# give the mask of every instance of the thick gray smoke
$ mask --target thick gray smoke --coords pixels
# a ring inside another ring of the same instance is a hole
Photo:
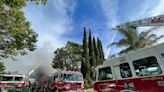
[[[6,68],[7,70],[5,71],[19,71],[21,73],[26,75],[27,74],[32,70],[38,66],[39,66],[43,69],[40,69],[47,75],[51,75],[55,69],[53,69],[51,65],[53,57],[53,53],[54,51],[57,47],[52,46],[50,43],[51,42],[45,42],[42,47],[38,47],[34,52],[29,52],[27,55],[23,56],[19,56],[15,59],[17,59],[16,61],[10,60],[9,60],[5,62]],[[34,72],[35,74],[35,69]]]
[[[36,50],[33,54],[33,60],[34,58],[32,65],[32,67],[36,67],[37,65],[37,68],[33,68],[34,70],[33,74],[32,74],[34,78],[35,78],[37,82],[41,82],[43,80],[47,77],[51,75],[52,75],[55,70],[56,69],[53,69],[51,65],[53,57],[53,54],[54,50],[49,42],[45,42],[43,47]]]
[[[35,69],[33,74],[36,80],[36,81],[41,82],[44,80],[47,80],[44,78],[46,78],[51,75],[52,75],[55,70],[56,69],[53,69],[51,65],[53,57],[53,53],[54,49],[52,48],[50,43],[46,42],[46,44],[45,42],[43,48],[38,49],[35,53],[34,56],[35,54],[35,62],[33,63],[35,66],[39,66],[36,70]]]
[[[43,72],[44,71],[47,75],[51,75],[54,69],[53,69],[51,65],[53,57],[53,53],[54,49],[52,48],[50,43],[46,42],[43,47],[44,48],[41,48],[38,50],[37,51],[35,54],[36,59],[35,62],[36,60],[35,64],[36,66],[40,65],[39,66]]]

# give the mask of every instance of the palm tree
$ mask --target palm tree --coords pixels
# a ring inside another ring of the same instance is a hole
[[[122,50],[121,49],[120,54],[123,53],[125,53],[132,50],[137,50],[137,49],[146,47],[152,45],[156,43],[162,38],[164,37],[164,35],[158,36],[156,34],[152,33],[156,28],[157,30],[157,27],[154,27],[149,30],[141,32],[140,34],[137,29],[129,26],[130,25],[127,25],[123,28],[119,28],[118,31],[122,36],[123,34],[123,38],[118,41],[119,42],[114,42],[109,45],[110,46],[115,45],[119,47],[124,47],[126,48]]]

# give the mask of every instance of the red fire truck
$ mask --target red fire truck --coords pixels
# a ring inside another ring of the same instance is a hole
[[[84,85],[83,77],[81,73],[80,72],[68,71],[60,71],[56,72],[53,76],[53,82],[50,84],[51,92],[85,92]]]
[[[0,77],[0,86],[5,90],[10,90],[8,89],[12,90],[10,89],[17,91],[22,91],[22,88],[28,85],[28,82],[26,80],[26,76],[25,75],[13,74],[1,74]]]
[[[150,47],[142,49],[125,54],[118,57],[115,57],[104,62],[102,66],[98,68],[97,69],[96,77],[96,81],[94,84],[94,88],[95,92],[164,92],[164,43],[162,43],[155,46]]]

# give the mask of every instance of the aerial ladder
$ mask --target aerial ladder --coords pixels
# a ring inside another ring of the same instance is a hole
[[[160,26],[164,26],[164,14],[163,14],[161,15],[160,15],[152,17],[141,19],[134,21],[128,22],[118,25],[114,28],[112,29],[117,30],[121,28],[125,28],[128,24],[129,27],[135,28],[139,27],[152,26],[156,26],[154,27]]]

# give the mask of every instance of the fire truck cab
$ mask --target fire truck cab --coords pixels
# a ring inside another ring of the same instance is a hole
[[[23,87],[27,86],[28,84],[28,82],[26,80],[26,76],[25,75],[13,74],[1,74],[0,77],[0,84],[1,88],[3,88],[5,90],[12,90],[22,92]]]
[[[53,82],[50,84],[51,92],[85,92],[84,85],[83,75],[79,72],[69,71],[59,71],[55,73],[54,72],[53,78]]]
[[[105,61],[104,62],[102,66],[96,69],[96,81],[93,86],[94,86],[94,91],[97,92],[164,92],[164,43],[162,43],[155,46],[150,47],[131,52],[120,56],[109,59]]]

